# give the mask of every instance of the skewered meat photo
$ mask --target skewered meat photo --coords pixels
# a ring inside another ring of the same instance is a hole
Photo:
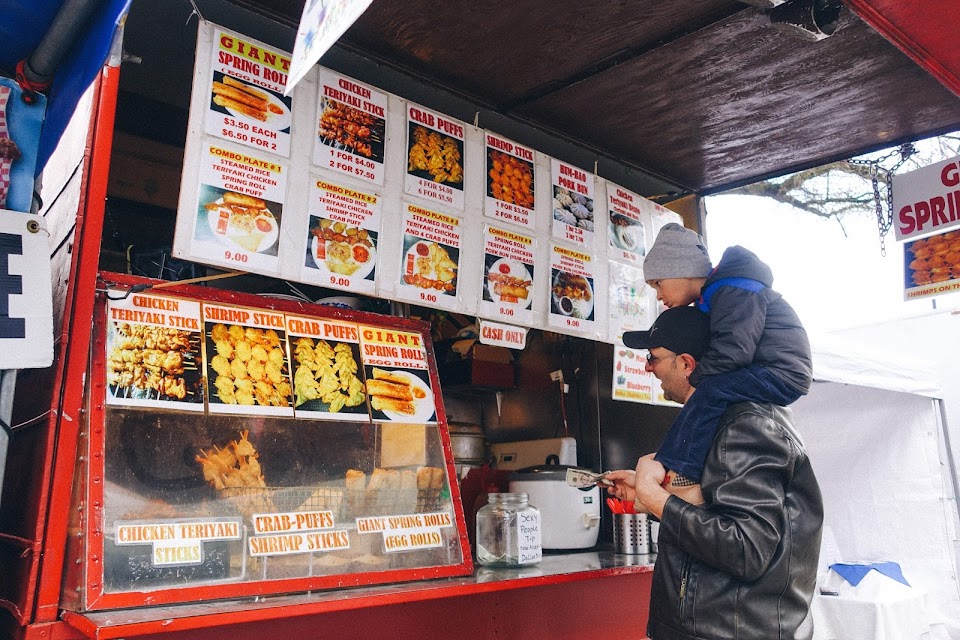
[[[199,350],[199,334],[188,331],[149,325],[121,323],[113,323],[108,339],[107,382],[111,397],[139,400],[153,400],[192,403],[202,403],[201,377],[197,361]]]
[[[321,143],[378,162],[383,163],[385,131],[385,119],[325,97],[322,102],[319,119],[318,136]]]

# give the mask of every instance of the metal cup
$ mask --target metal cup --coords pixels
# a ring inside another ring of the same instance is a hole
[[[650,554],[650,540],[648,530],[648,514],[635,514],[613,514],[614,520],[614,552],[621,554]]]

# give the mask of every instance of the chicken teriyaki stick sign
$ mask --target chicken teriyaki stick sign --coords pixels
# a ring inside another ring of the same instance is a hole
[[[198,411],[204,411],[201,363],[200,302],[143,294],[134,294],[118,300],[108,300],[106,352],[107,404]]]

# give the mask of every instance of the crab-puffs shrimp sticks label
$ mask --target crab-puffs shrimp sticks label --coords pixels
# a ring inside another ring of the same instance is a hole
[[[241,35],[217,29],[214,33],[211,66],[211,83],[208,89],[208,109],[205,119],[205,132],[210,135],[289,158],[292,120],[292,97],[283,95],[289,71],[290,61],[289,54],[275,49]]]
[[[594,280],[595,260],[592,255],[553,244],[550,251],[551,271],[551,282],[549,326],[579,332],[592,331],[594,326]]]
[[[213,413],[260,415],[293,416],[292,393],[286,349],[284,314],[271,311],[203,303],[203,312],[205,343],[205,370],[207,375],[209,411]]]
[[[532,229],[535,223],[534,218],[535,151],[496,135],[488,131],[485,135],[486,179],[486,192],[484,212],[487,216]]]
[[[480,308],[481,313],[492,318],[526,326],[532,323],[531,303],[534,297],[534,258],[536,250],[536,241],[532,236],[509,229],[486,224],[484,231],[484,270]]]
[[[107,300],[106,370],[107,386],[106,400],[108,404],[199,411],[204,410],[202,382],[200,302],[138,293],[119,300]]]
[[[360,330],[361,353],[366,381],[366,391],[370,401],[371,416],[374,420],[403,422],[416,424],[434,422],[436,418],[435,400],[431,385],[422,334],[361,325]]]
[[[313,156],[313,164],[338,173],[379,185],[384,185],[384,163],[386,139],[386,117],[388,105],[387,94],[342,75],[320,67],[319,72],[319,94],[316,138]]]
[[[462,226],[460,218],[407,203],[402,220],[402,247],[397,294],[400,298],[423,306],[457,310],[460,304],[457,297],[459,276]]]
[[[551,159],[552,200],[552,234],[555,238],[567,241],[588,249],[593,248],[594,234],[594,174],[555,159]]]
[[[290,345],[295,413],[297,417],[340,420],[369,421],[365,387],[359,365],[360,361],[359,327],[353,324],[292,315],[286,315],[286,323],[288,340]]]
[[[407,170],[404,186],[405,193],[461,210],[464,210],[464,156],[465,124],[410,102],[407,106]]]
[[[317,285],[370,295],[375,294],[378,242],[381,220],[382,198],[378,195],[314,178],[311,182],[306,250],[302,272],[303,281]]]

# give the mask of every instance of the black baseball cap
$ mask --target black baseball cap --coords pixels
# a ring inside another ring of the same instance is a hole
[[[631,331],[623,333],[623,342],[626,347],[641,349],[664,348],[678,354],[686,353],[698,360],[707,349],[710,337],[709,316],[693,306],[670,308],[661,313],[648,331]]]

